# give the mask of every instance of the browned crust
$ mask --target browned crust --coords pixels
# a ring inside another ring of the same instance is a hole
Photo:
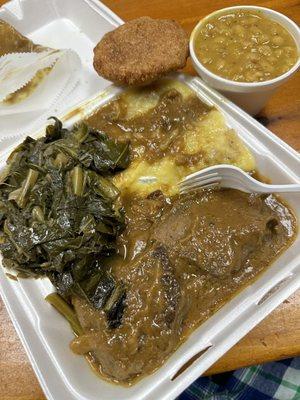
[[[173,71],[184,67],[188,56],[188,38],[186,33],[183,29],[176,21],[153,19],[149,17],[142,17],[128,22],[111,32],[107,33],[97,45],[94,50],[94,67],[98,74],[109,80],[122,85],[144,85],[152,82],[171,71]]]

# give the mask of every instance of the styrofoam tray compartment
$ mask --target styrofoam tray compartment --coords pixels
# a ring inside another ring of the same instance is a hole
[[[48,399],[79,400],[172,400],[206,370],[211,365],[285,299],[300,287],[300,262],[299,247],[300,239],[299,234],[296,241],[255,283],[249,286],[195,331],[189,338],[167,361],[158,371],[142,380],[130,388],[113,385],[99,378],[91,371],[83,357],[72,354],[69,348],[69,344],[73,337],[69,324],[43,299],[53,289],[48,280],[21,280],[17,282],[7,279],[4,270],[0,267],[0,289],[4,301],[45,393]],[[173,75],[195,90],[201,99],[218,107],[224,114],[228,125],[233,127],[253,153],[260,172],[276,183],[300,182],[300,158],[296,152],[249,116],[210,88],[199,79],[180,75]],[[58,23],[64,23],[66,8],[70,1],[23,0],[21,4],[29,20],[23,26],[32,24],[33,28],[32,32],[48,32],[48,36],[54,35]],[[73,9],[68,9],[69,19],[76,29],[88,32],[94,38],[93,29],[105,19],[110,21],[109,12],[93,1],[73,0]],[[60,118],[69,126],[109,100],[121,90],[112,86],[104,92],[91,97]],[[26,3],[29,9],[39,3],[45,3],[43,9],[45,14],[38,24],[46,24],[43,28],[34,25],[38,19],[25,10]],[[285,197],[300,220],[300,195],[291,195]],[[175,378],[176,374],[184,364],[199,352],[203,353],[187,369]],[[52,20],[47,19],[46,5],[55,9]],[[10,149],[6,149],[0,157],[1,167]],[[89,38],[92,48],[94,39]],[[52,23],[55,30],[49,29]],[[6,19],[13,24],[18,28],[17,24]],[[77,5],[80,12],[76,14]],[[39,136],[43,130],[34,135]],[[81,6],[86,10],[83,14]]]
[[[22,280],[18,283],[6,279],[3,270],[0,271],[0,287],[20,335],[32,361],[37,374],[48,398],[103,400],[114,399],[134,400],[173,399],[287,297],[300,287],[300,258],[298,251],[300,239],[299,235],[294,243],[255,283],[248,287],[194,332],[190,337],[157,372],[147,377],[131,388],[126,388],[108,383],[93,374],[83,357],[75,356],[69,349],[69,343],[73,336],[68,323],[50,306],[44,301],[44,297],[53,289],[48,280]],[[172,76],[186,83],[195,90],[201,99],[218,107],[224,114],[228,125],[233,127],[255,156],[259,171],[276,183],[299,182],[300,160],[296,153],[253,119],[209,88],[197,78],[193,78],[182,75]],[[114,97],[121,90],[112,86],[105,91],[75,107],[76,113],[73,109],[62,119],[68,128],[85,116]],[[293,195],[286,198],[299,219],[300,213],[300,195]],[[177,378],[173,379],[180,368],[196,354],[206,349],[202,355]],[[33,136],[42,135],[40,131]],[[271,291],[271,296],[265,295]]]

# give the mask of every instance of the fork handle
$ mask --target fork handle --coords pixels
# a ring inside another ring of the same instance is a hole
[[[300,184],[296,184],[276,185],[269,185],[265,184],[263,188],[262,186],[260,192],[263,193],[292,193],[299,192],[300,194]]]

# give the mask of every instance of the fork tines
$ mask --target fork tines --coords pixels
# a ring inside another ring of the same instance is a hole
[[[180,193],[184,193],[195,190],[199,189],[210,188],[215,187],[219,185],[221,181],[221,178],[218,173],[214,172],[215,173],[203,174],[200,170],[200,172],[192,174],[188,176],[182,181],[179,184],[179,189]]]

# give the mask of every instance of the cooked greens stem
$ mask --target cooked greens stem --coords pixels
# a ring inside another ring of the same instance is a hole
[[[8,165],[6,165],[0,173],[0,184],[4,183],[9,174],[10,170],[10,166]]]
[[[59,152],[56,157],[53,163],[56,167],[60,168],[65,165],[66,165],[69,159],[69,157],[65,154],[61,152]]]
[[[129,143],[125,143],[127,144],[124,147],[124,148],[117,159],[115,161],[115,165],[117,165],[120,160],[121,160],[124,155],[128,150],[129,146]]]
[[[80,143],[84,142],[84,141],[87,137],[89,133],[88,131],[88,127],[87,125],[82,123],[81,125],[77,127],[77,130],[74,135],[74,138]]]
[[[39,172],[43,173],[45,172],[44,168],[39,165],[31,163],[28,163],[28,166],[33,169],[38,171]]]
[[[92,216],[88,216],[86,219],[85,223],[81,225],[80,230],[80,232],[84,232],[87,227],[92,223],[94,222],[94,218]]]
[[[124,290],[125,289],[123,284],[121,283],[116,286],[108,300],[105,305],[104,310],[106,312],[110,310],[121,295]]]
[[[23,143],[20,144],[12,151],[7,159],[7,164],[12,164],[16,159],[17,158],[19,157],[19,154],[23,147]]]
[[[15,200],[15,201],[19,198],[22,188],[19,188],[11,192],[10,193],[8,197],[8,200]]]
[[[115,185],[112,182],[105,178],[99,175],[94,174],[97,180],[97,184],[101,192],[107,197],[113,200],[114,200],[118,197],[119,193],[119,191]]]
[[[34,206],[32,210],[32,215],[33,219],[39,222],[43,223],[45,220],[43,211],[41,207],[39,206]]]
[[[22,185],[20,195],[19,195],[17,200],[16,201],[18,205],[20,208],[24,208],[26,204],[26,199],[27,195],[34,186],[37,180],[39,173],[38,171],[31,169],[29,169],[26,177]]]
[[[55,147],[60,150],[60,151],[68,156],[68,155],[75,159],[77,159],[78,155],[76,151],[75,151],[70,147],[64,146],[66,145],[55,144]]]
[[[72,177],[72,181],[73,193],[78,196],[82,196],[84,192],[85,176],[83,175],[85,175],[81,167],[77,165],[77,166],[73,168],[71,175]]]
[[[46,296],[45,300],[49,303],[61,314],[66,318],[70,325],[71,325],[72,329],[77,336],[82,335],[84,332],[79,322],[75,312],[72,308],[61,296],[56,293],[52,293],[47,296]]]

